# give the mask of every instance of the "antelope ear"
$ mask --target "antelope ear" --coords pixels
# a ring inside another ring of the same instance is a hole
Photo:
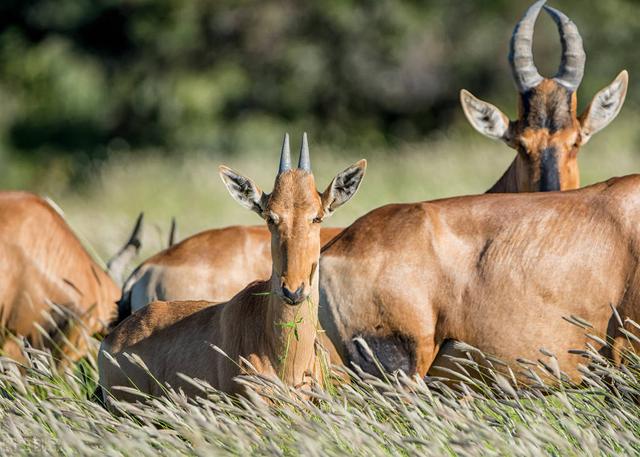
[[[464,112],[471,125],[480,133],[493,139],[497,139],[508,142],[509,120],[498,108],[491,104],[478,99],[466,90],[462,89],[460,93],[460,101]]]
[[[219,173],[222,180],[230,194],[235,200],[243,206],[261,215],[266,207],[268,196],[249,178],[243,176],[222,164],[219,168]]]
[[[331,215],[337,208],[345,203],[355,195],[364,177],[367,164],[366,160],[362,159],[349,167],[334,177],[332,181],[325,191],[321,194],[324,216],[326,217]]]
[[[590,104],[580,117],[581,129],[581,143],[585,144],[593,134],[601,130],[609,124],[618,114],[621,109],[625,99],[628,85],[628,72],[624,69],[612,83],[597,93]]]

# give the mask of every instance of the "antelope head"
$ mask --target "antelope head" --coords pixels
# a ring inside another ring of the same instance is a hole
[[[580,147],[615,118],[623,105],[628,85],[628,74],[623,70],[611,84],[596,94],[590,104],[579,117],[576,111],[577,107],[576,92],[582,80],[586,58],[581,37],[575,24],[559,10],[544,5],[545,0],[539,0],[530,7],[515,28],[511,39],[509,60],[519,95],[518,119],[512,122],[496,107],[475,97],[466,90],[461,90],[461,103],[466,116],[474,128],[488,137],[501,140],[518,152],[514,164],[518,191],[546,191],[571,189],[579,187],[579,174],[577,156]],[[532,49],[534,25],[542,7],[557,24],[562,46],[562,57],[558,72],[552,79],[542,78],[534,64]]]
[[[307,299],[313,290],[317,290],[318,266],[321,245],[320,238],[320,223],[355,194],[365,173],[366,161],[360,160],[336,176],[324,192],[318,193],[312,172],[306,132],[303,136],[297,169],[291,167],[289,136],[285,135],[282,147],[279,169],[271,195],[264,193],[253,181],[224,166],[220,166],[220,175],[229,192],[236,201],[260,215],[266,222],[271,234],[272,267],[271,290],[288,305],[298,305]]]

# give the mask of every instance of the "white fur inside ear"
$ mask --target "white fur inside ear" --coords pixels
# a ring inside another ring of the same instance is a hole
[[[265,196],[258,186],[249,178],[242,175],[227,167],[221,166],[219,169],[221,179],[232,197],[243,206],[260,214],[262,212]]]
[[[462,90],[460,94],[460,99],[463,110],[470,124],[479,132],[484,135],[494,139],[506,140],[509,127],[509,120],[498,108],[491,104],[478,99],[466,90]]]
[[[623,105],[626,95],[628,84],[628,74],[625,70],[620,73],[612,83],[597,93],[582,117],[582,135],[584,144],[590,137],[590,136],[606,127],[619,113]]]
[[[365,174],[366,166],[366,160],[361,160],[340,173],[334,178],[329,186],[322,195],[325,216],[331,215],[337,208],[345,203],[355,195],[360,185]]]

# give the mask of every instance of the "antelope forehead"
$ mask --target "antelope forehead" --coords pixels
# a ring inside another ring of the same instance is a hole
[[[546,129],[551,133],[572,127],[574,124],[575,113],[573,107],[573,93],[557,83],[542,85],[526,94],[522,99],[523,117],[526,127],[533,129]]]
[[[320,198],[315,186],[312,175],[307,174],[306,176],[301,176],[296,179],[284,179],[278,180],[271,195],[269,206],[274,211],[298,211],[309,208],[319,209],[321,203]]]
[[[321,208],[319,197],[315,199],[300,199],[292,198],[285,200],[279,200],[271,203],[268,208],[270,212],[277,214],[280,218],[287,219],[291,221],[298,219],[309,219],[317,216]]]

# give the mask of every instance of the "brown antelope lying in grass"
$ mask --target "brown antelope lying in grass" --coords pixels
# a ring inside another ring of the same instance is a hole
[[[525,15],[515,28],[511,43],[510,62],[519,92],[519,119],[511,122],[494,106],[479,100],[466,91],[461,91],[461,103],[470,122],[480,132],[490,137],[500,139],[518,151],[510,167],[488,192],[511,192],[565,190],[579,187],[579,178],[577,156],[579,149],[593,134],[606,126],[618,113],[623,103],[627,87],[627,74],[624,70],[611,85],[599,92],[581,116],[577,117],[575,92],[581,81],[584,67],[584,53],[580,36],[575,25],[561,13],[552,9],[546,10],[557,21],[563,45],[563,60],[557,76],[553,79],[543,79],[534,66],[531,47],[534,22],[544,2],[537,2]],[[248,282],[268,277],[270,273],[269,232],[263,227],[248,227],[234,226],[199,233],[152,257],[139,266],[126,282],[121,303],[120,320],[154,300],[172,300],[201,299],[212,301],[228,300]],[[342,230],[337,228],[322,228],[321,235],[323,245]]]
[[[216,304],[201,301],[173,302],[154,302],[121,323],[103,342],[98,361],[101,386],[119,399],[136,400],[135,396],[124,391],[112,390],[114,386],[135,386],[145,393],[163,395],[166,383],[193,396],[199,391],[180,377],[180,373],[209,382],[212,386],[229,393],[239,393],[243,388],[233,379],[244,371],[242,359],[246,359],[261,374],[279,378],[288,385],[298,386],[312,376],[321,381],[316,353],[318,310],[318,264],[321,246],[320,223],[354,195],[364,175],[366,162],[362,160],[338,174],[322,194],[317,191],[311,170],[306,134],[303,138],[298,169],[291,169],[288,136],[283,144],[279,171],[271,195],[263,193],[253,181],[224,166],[220,166],[220,174],[231,195],[242,205],[254,211],[266,220],[271,236],[272,272],[269,280],[252,283],[226,303]],[[150,374],[130,361],[126,354],[137,354],[149,370]],[[219,347],[227,356],[212,349],[211,344]]]
[[[618,330],[626,318],[640,320],[640,175],[633,175],[566,192],[511,194],[489,194],[381,207],[360,218],[323,248],[320,265],[320,323],[342,357],[373,374],[380,374],[373,360],[357,341],[365,340],[386,371],[401,370],[424,377],[445,341],[453,339],[463,341],[508,363],[513,370],[519,372],[518,358],[552,364],[540,349],[553,354],[571,381],[580,381],[579,365],[586,362],[570,350],[584,350],[588,341],[618,364],[621,360],[620,351],[631,340]],[[613,343],[613,350],[588,338],[584,329],[565,321],[575,315],[594,326],[588,332]],[[638,335],[638,329],[625,323],[625,329]]]
[[[132,237],[123,249],[109,261],[110,271],[104,272],[90,256],[59,213],[45,200],[31,193],[7,191],[0,193],[0,212],[3,216],[0,225],[0,353],[24,364],[27,362],[22,351],[19,337],[24,337],[33,348],[51,348],[54,355],[63,366],[82,357],[87,351],[85,335],[103,331],[117,312],[116,302],[120,295],[119,287],[109,275],[111,273],[121,277],[124,269],[140,247],[138,237],[141,221],[139,217]]]

